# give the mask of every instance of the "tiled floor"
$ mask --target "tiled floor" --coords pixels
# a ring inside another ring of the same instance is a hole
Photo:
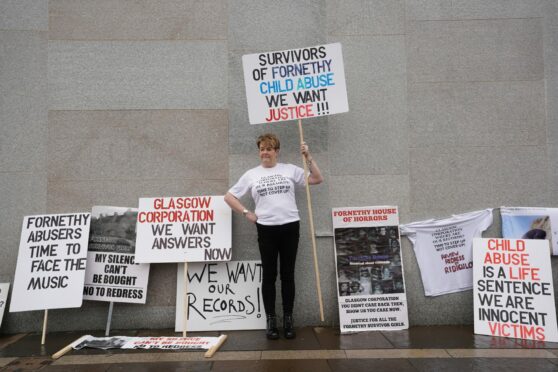
[[[269,341],[265,337],[263,331],[227,331],[228,339],[218,352],[210,359],[204,357],[204,352],[141,350],[105,350],[90,349],[74,350],[57,360],[51,360],[51,355],[83,334],[78,332],[52,333],[48,335],[46,345],[40,346],[40,335],[32,334],[0,336],[0,370],[5,371],[152,371],[309,371],[313,372],[330,371],[430,371],[434,370],[485,371],[558,371],[558,344],[499,338],[474,335],[471,326],[438,326],[434,327],[413,327],[407,331],[384,332],[366,332],[340,336],[338,329],[319,327],[308,327],[297,329],[297,339]],[[142,330],[121,332],[113,331],[114,335],[164,336],[177,336],[172,330]],[[216,332],[204,333],[192,332],[187,336],[217,336]],[[103,332],[92,332],[99,337]]]

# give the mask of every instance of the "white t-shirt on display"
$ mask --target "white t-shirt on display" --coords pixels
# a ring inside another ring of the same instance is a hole
[[[250,191],[256,206],[255,213],[258,218],[258,223],[264,225],[281,225],[300,220],[295,198],[295,186],[305,186],[304,171],[302,168],[291,164],[277,163],[274,167],[268,168],[261,166],[256,167],[249,170],[243,174],[236,184],[229,189],[230,193],[237,198],[240,198]]]
[[[473,239],[481,236],[484,231],[490,227],[493,221],[492,208],[453,216],[445,219],[421,221],[400,226],[401,235],[406,235],[413,245],[420,271],[426,296],[434,296],[467,290],[472,288],[473,282],[473,262],[472,249]]]

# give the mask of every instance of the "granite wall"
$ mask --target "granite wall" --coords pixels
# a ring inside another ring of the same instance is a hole
[[[22,217],[31,214],[88,211],[92,205],[136,206],[140,196],[224,194],[246,169],[258,163],[254,137],[266,131],[275,131],[282,139],[282,161],[300,163],[296,122],[249,126],[240,56],[261,51],[288,49],[332,42],[342,42],[350,109],[349,113],[304,121],[305,137],[326,177],[326,182],[313,188],[312,196],[327,325],[338,324],[330,211],[332,207],[375,205],[399,205],[402,223],[502,205],[558,207],[558,4],[552,0],[345,0],[282,1],[266,0],[95,0],[0,0],[0,235],[0,282],[13,281]],[[410,325],[472,323],[472,291],[426,299],[415,257],[408,240],[403,243]],[[112,328],[172,328],[174,323],[176,265],[152,264],[147,305],[115,305]],[[297,274],[296,318],[299,325],[320,324],[308,224],[303,220]],[[86,301],[81,309],[54,310],[49,313],[49,330],[102,329],[109,304]],[[258,259],[254,228],[236,214],[233,218],[233,259]],[[39,331],[42,320],[42,312],[6,313],[1,332]],[[495,223],[486,236],[500,236],[499,213],[495,210]],[[301,191],[298,202],[303,216],[307,215],[305,194]],[[558,263],[553,262],[556,278]]]

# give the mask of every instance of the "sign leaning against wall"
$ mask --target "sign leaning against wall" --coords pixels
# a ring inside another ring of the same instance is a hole
[[[377,207],[358,207],[336,208],[332,211],[338,291],[338,299],[341,333],[377,330],[395,330],[408,328],[408,318],[403,267],[401,256],[398,211],[396,206],[379,206]]]

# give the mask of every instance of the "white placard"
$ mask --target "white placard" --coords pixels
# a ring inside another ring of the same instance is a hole
[[[331,115],[349,111],[348,105],[341,44],[335,43],[324,45],[280,51],[267,52],[245,55],[242,58],[249,115],[249,120],[251,124],[267,123]]]
[[[91,348],[104,349],[112,349],[116,348],[125,349],[152,349],[175,350],[207,350],[217,345],[224,335],[217,337],[132,337],[124,336],[102,337],[96,337],[89,335],[85,335],[74,341],[71,345],[73,349]]]
[[[74,214],[59,214],[28,216],[24,217],[10,308],[10,312],[81,307],[90,223],[90,213],[76,213]]]
[[[558,342],[558,334],[551,264],[547,240],[482,239],[478,238],[473,242],[474,262],[473,268],[474,282],[474,333],[479,334],[551,342]]]
[[[500,210],[502,221],[502,234],[504,238],[511,239],[545,239],[549,241],[553,256],[558,254],[558,208],[513,207],[501,207]]]
[[[408,328],[408,316],[403,267],[400,244],[398,210],[396,206],[378,206],[376,207],[358,207],[334,208],[332,213],[337,274],[338,301],[341,333],[377,330],[399,330]]]
[[[188,264],[188,298],[189,302],[187,331],[210,331],[233,330],[265,329],[266,325],[265,314],[261,292],[262,270],[260,261],[231,261],[229,262]],[[183,331],[184,296],[183,265],[178,264],[175,331],[179,332]]]
[[[232,256],[232,242],[231,233],[232,215],[230,207],[225,203],[223,196],[192,196],[185,197],[143,198],[139,199],[136,246],[136,262],[140,263],[157,262],[162,263],[183,262],[229,261]]]
[[[105,206],[93,206],[92,213],[84,291],[84,299],[100,301],[128,303],[146,303],[146,298],[150,264],[139,264],[135,262],[135,251],[136,231],[137,209]]]
[[[7,304],[7,300],[9,291],[10,283],[0,283],[0,327],[3,319],[3,315]]]

